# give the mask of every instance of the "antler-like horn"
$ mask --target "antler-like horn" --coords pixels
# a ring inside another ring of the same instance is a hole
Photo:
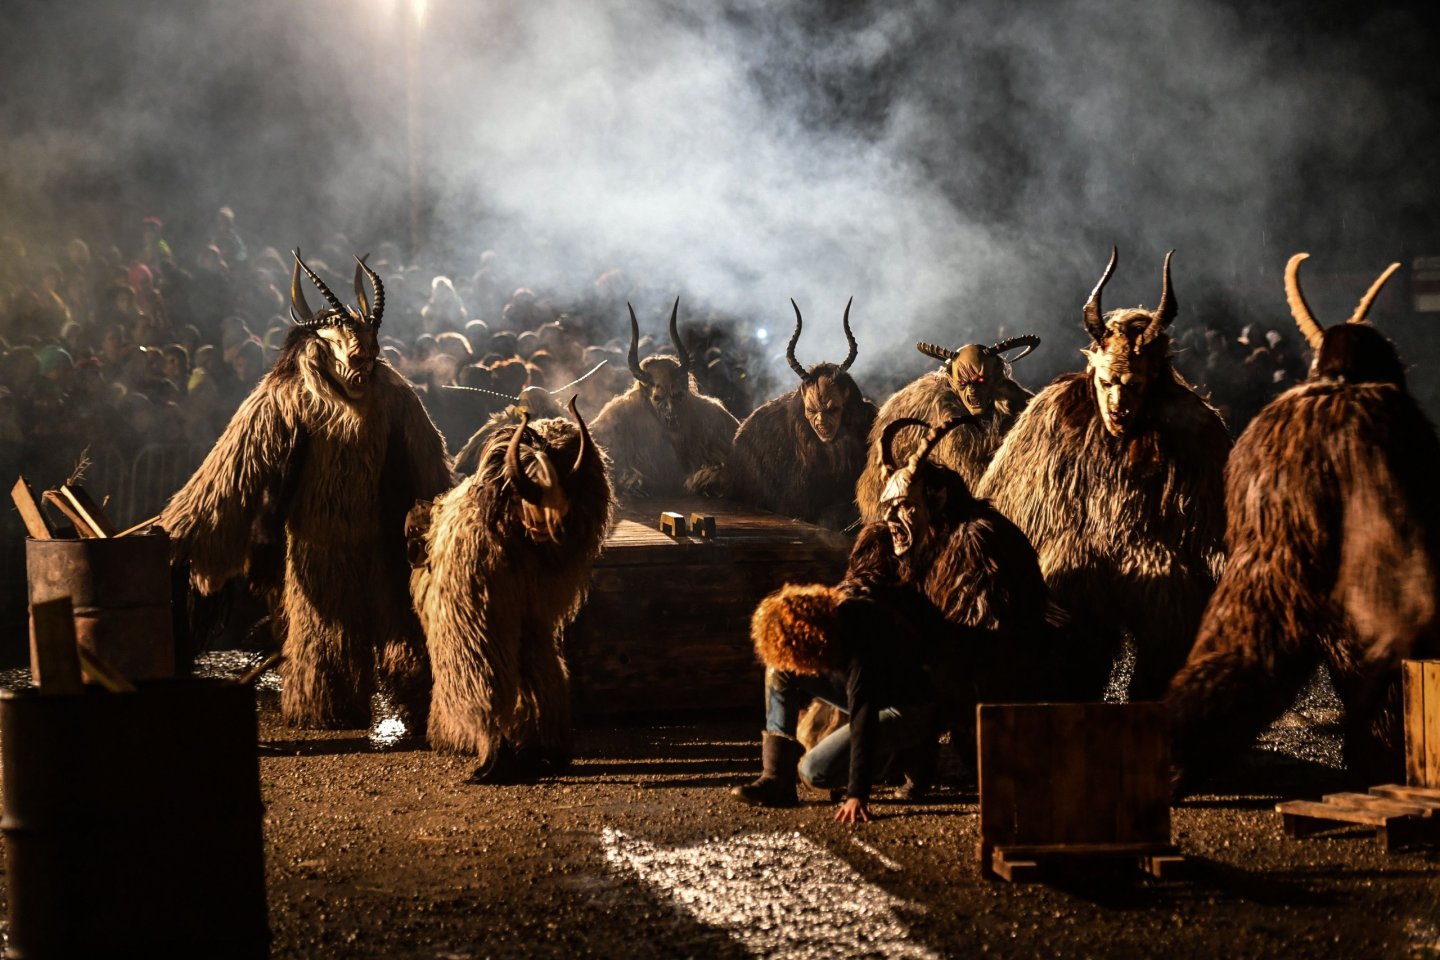
[[[880,439],[880,450],[884,467],[889,471],[895,471],[899,468],[894,458],[891,446],[894,436],[902,429],[908,427],[928,428],[929,424],[925,420],[911,417],[902,417],[890,422],[885,426]]]
[[[674,303],[669,323],[669,333],[680,363],[680,372],[682,376],[688,372],[691,364],[691,359],[679,335],[677,327],[678,307],[679,297],[677,296]]]
[[[1355,311],[1347,322],[1352,323],[1363,323],[1374,301],[1390,277],[1401,267],[1401,263],[1395,262],[1390,265],[1377,279],[1372,285],[1357,306]]]
[[[521,465],[519,456],[521,440],[528,427],[528,413],[522,413],[520,421],[516,428],[508,445],[505,462],[505,476],[515,487],[522,499],[534,505],[541,505],[545,491],[541,485],[527,474]]]
[[[628,358],[630,369],[636,380],[648,387],[652,382],[649,374],[641,368],[638,357],[639,326],[633,306],[628,303],[632,335]]]
[[[1041,344],[1041,338],[1036,335],[1021,335],[1014,337],[1003,339],[990,347],[989,352],[997,356],[1009,350],[1023,346],[1024,350],[1016,356],[1006,359],[1006,363],[1014,363],[1027,356]]]
[[[578,413],[577,402],[578,395],[573,395],[568,404],[568,409],[572,417],[579,427],[580,437],[580,446],[571,470],[572,475],[580,470],[587,455],[593,446],[585,419]]]
[[[940,424],[931,428],[911,456],[910,462],[917,465],[924,461],[936,444],[949,432],[962,424],[969,422],[974,422],[978,419],[969,413],[952,417]]]
[[[357,265],[354,282],[357,300],[369,323],[378,329],[382,320],[384,305],[384,287],[377,273],[369,268],[367,262],[368,253],[362,257],[357,257]],[[374,291],[373,307],[364,293],[361,281],[362,269]]]
[[[795,348],[801,334],[803,323],[800,310],[792,297],[790,301],[794,310],[796,321],[795,329],[787,346],[786,354],[787,362],[791,368],[802,381],[807,380],[807,374],[803,366],[799,364],[795,356]]]
[[[916,343],[916,349],[920,352],[928,356],[947,362],[952,359],[957,355],[957,351],[952,350],[933,344],[921,341]]]
[[[1101,303],[1101,296],[1103,289],[1112,276],[1118,262],[1118,247],[1112,245],[1112,252],[1107,266],[1101,278],[1092,291],[1084,307],[1084,322],[1087,330],[1096,343],[1100,343],[1106,334]]]
[[[846,358],[839,367],[841,373],[846,372],[853,363],[858,354],[858,346],[849,324],[849,314],[853,299],[853,295],[848,301],[842,318],[842,325],[849,347],[849,351]]]
[[[1288,262],[1285,273],[1285,286],[1288,305],[1300,331],[1314,351],[1319,349],[1323,336],[1323,327],[1319,324],[1304,297],[1299,284],[1299,269],[1302,262],[1309,258],[1310,254],[1302,252],[1292,256]]]
[[[299,249],[297,247],[293,252],[297,265],[306,275],[321,293],[329,306],[343,317],[348,317],[349,313],[342,303],[323,281],[300,257]],[[292,280],[292,289],[294,285]]]

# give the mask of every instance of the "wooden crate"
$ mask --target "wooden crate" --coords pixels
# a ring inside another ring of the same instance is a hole
[[[573,706],[577,716],[753,710],[758,724],[761,716],[763,672],[749,638],[749,620],[758,601],[787,582],[833,584],[843,575],[850,545],[848,536],[720,500],[675,497],[625,503],[593,572],[587,604],[565,634],[565,652],[571,674]],[[674,537],[659,532],[663,512],[713,517],[713,535]]]
[[[1405,660],[1403,664],[1404,733],[1406,757],[1406,781],[1409,786],[1440,789],[1440,660]]]
[[[1171,840],[1170,803],[1170,763],[1166,716],[1161,703],[1078,704],[979,705],[978,710],[980,838],[979,854],[983,871],[1014,881],[1035,879],[1060,861],[1083,864],[1118,859],[1130,861],[1158,876],[1172,876],[1183,862]]]

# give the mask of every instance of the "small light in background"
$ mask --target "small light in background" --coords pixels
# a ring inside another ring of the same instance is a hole
[[[758,328],[755,332],[755,336],[759,341],[764,342],[768,340],[769,333],[767,329],[763,328]]]

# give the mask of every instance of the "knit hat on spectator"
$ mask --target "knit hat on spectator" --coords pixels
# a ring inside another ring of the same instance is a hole
[[[36,353],[39,375],[43,377],[48,376],[62,365],[73,368],[73,360],[70,354],[62,348],[52,344],[40,348]]]

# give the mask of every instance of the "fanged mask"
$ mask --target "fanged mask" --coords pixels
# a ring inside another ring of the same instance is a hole
[[[313,270],[302,261],[298,248],[292,252],[295,260],[291,286],[291,318],[297,326],[314,331],[326,348],[328,373],[349,399],[358,400],[365,396],[373,378],[374,368],[379,356],[378,329],[382,320],[384,307],[384,287],[378,275],[365,264],[365,258],[357,256],[354,283],[358,310],[343,304]],[[314,285],[326,301],[326,308],[317,313],[311,309],[305,297],[301,280],[302,272]],[[364,289],[367,279],[373,292],[373,302]]]

